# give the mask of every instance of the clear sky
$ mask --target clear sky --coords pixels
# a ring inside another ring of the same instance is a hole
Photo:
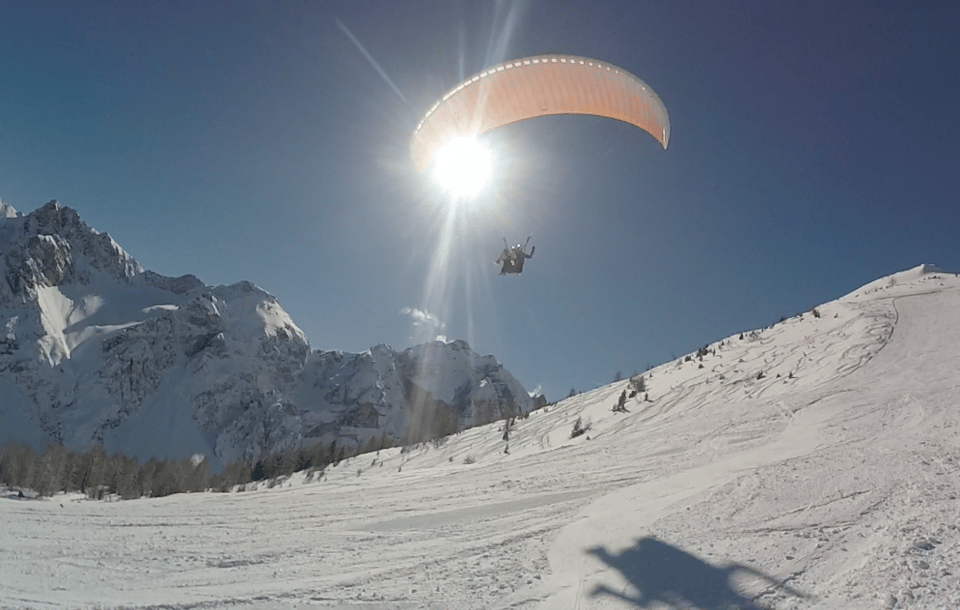
[[[381,342],[401,349],[438,335],[467,340],[477,352],[495,355],[529,390],[540,386],[551,401],[647,368],[739,331],[764,326],[840,296],[873,279],[926,262],[960,272],[960,38],[960,5],[954,3],[709,1],[511,2],[356,0],[306,2],[0,1],[0,198],[26,214],[53,198],[76,209],[91,226],[112,236],[145,267],[172,277],[191,272],[210,285],[250,280],[276,296],[316,348],[360,352]],[[445,201],[414,169],[407,150],[414,127],[437,98],[463,78],[508,58],[564,52],[612,62],[639,76],[657,92],[670,113],[672,133],[666,152],[650,135],[624,123],[595,117],[547,117],[509,126],[496,134],[506,153],[485,192],[453,218]],[[537,250],[520,277],[500,277],[494,264],[504,239],[521,242],[530,233]]]

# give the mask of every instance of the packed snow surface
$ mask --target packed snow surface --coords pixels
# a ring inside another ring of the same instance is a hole
[[[300,608],[370,610],[426,608],[475,609],[766,608],[919,609],[960,608],[960,279],[932,268],[920,267],[876,281],[838,300],[770,327],[734,336],[644,373],[647,392],[626,400],[627,413],[612,412],[627,380],[575,396],[517,420],[505,442],[502,423],[470,429],[446,440],[351,458],[316,476],[297,475],[277,485],[228,494],[201,493],[132,501],[96,502],[69,495],[40,500],[0,498],[0,608]],[[573,439],[570,433],[578,417],[590,429]]]

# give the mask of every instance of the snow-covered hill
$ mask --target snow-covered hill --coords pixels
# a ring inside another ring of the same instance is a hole
[[[25,216],[3,203],[0,214],[0,442],[17,439],[39,447],[53,441],[79,451],[98,441],[109,451],[136,456],[178,459],[200,453],[208,457],[214,470],[231,460],[254,460],[263,453],[336,440],[340,446],[415,439],[529,411],[534,403],[522,386],[491,356],[478,356],[463,341],[429,343],[399,352],[382,345],[361,354],[311,350],[305,337],[274,296],[247,282],[212,288],[191,275],[171,279],[145,270],[108,235],[88,227],[75,211],[54,201]]]
[[[277,486],[232,494],[186,494],[157,499],[109,503],[66,497],[43,500],[0,500],[0,592],[0,606],[15,608],[301,608],[367,610],[430,608],[597,609],[940,609],[960,607],[960,303],[960,278],[923,265],[874,282],[842,298],[770,327],[731,337],[643,374],[647,392],[626,401],[627,414],[611,410],[630,382],[612,384],[518,418],[505,439],[502,422],[471,429],[443,440],[346,460],[317,477],[297,475]],[[570,438],[576,420],[590,425],[585,434]]]

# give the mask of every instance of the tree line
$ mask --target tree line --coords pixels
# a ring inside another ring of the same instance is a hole
[[[234,462],[226,465],[222,472],[213,475],[205,458],[201,455],[175,460],[152,458],[142,465],[137,458],[118,454],[108,455],[102,445],[97,444],[84,452],[69,451],[56,444],[49,444],[41,454],[30,445],[10,441],[0,449],[0,486],[31,490],[39,496],[79,492],[94,500],[115,497],[123,499],[166,496],[177,493],[208,491],[221,492],[244,491],[247,485],[266,481],[269,485],[296,472],[306,471],[308,480],[344,459],[393,447],[397,442],[383,433],[369,439],[362,447],[334,442],[264,455],[254,463]],[[415,426],[405,445],[443,438],[461,432],[457,419],[446,412],[442,417],[429,418],[430,425]],[[538,395],[534,409],[547,405],[545,398]],[[495,422],[496,414],[484,412],[485,418]],[[528,413],[517,416],[525,418]]]
[[[66,450],[57,444],[49,444],[41,454],[29,445],[12,442],[0,448],[0,486],[33,490],[38,496],[49,496],[62,492],[80,492],[92,499],[111,497],[130,499],[165,496],[177,493],[207,491],[227,492],[239,487],[241,491],[250,483],[275,480],[306,469],[310,476],[329,465],[356,454],[356,450],[333,443],[266,455],[252,464],[240,462],[229,463],[219,474],[211,474],[207,460],[200,455],[177,460],[152,458],[142,465],[136,458],[118,454],[108,456],[101,444],[81,453]]]

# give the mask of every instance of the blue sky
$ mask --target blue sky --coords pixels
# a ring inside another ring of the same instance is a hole
[[[210,285],[249,280],[276,295],[316,348],[359,352],[382,342],[401,349],[436,335],[467,340],[478,353],[495,355],[529,390],[540,385],[552,401],[676,357],[734,333],[772,323],[853,290],[870,280],[926,262],[960,272],[960,115],[959,4],[887,2],[510,2],[347,0],[319,2],[0,2],[0,198],[26,214],[52,198],[77,209],[88,224],[111,235],[147,268],[166,275],[194,274]],[[670,113],[672,133],[666,152],[647,134],[624,123],[593,117],[547,117],[510,126],[497,133],[510,152],[484,194],[450,224],[447,204],[414,169],[406,151],[414,126],[435,100],[462,78],[506,59],[548,53],[584,55],[622,66],[654,87]],[[505,238],[517,242],[532,233],[537,252],[520,277],[499,277],[493,263]]]

